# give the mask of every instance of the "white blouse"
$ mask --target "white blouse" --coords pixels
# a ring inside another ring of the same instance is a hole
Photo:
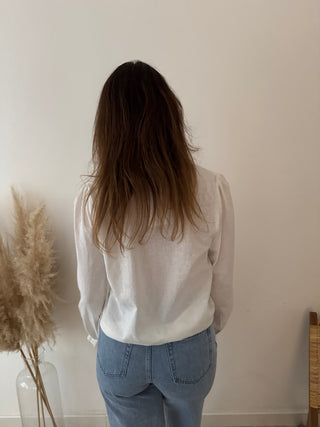
[[[184,239],[179,243],[180,233],[175,241],[170,240],[172,228],[168,232],[168,239],[163,238],[157,226],[152,232],[150,240],[145,244],[135,243],[136,247],[121,254],[118,242],[113,248],[112,253],[113,257],[99,251],[92,241],[90,223],[90,202],[86,212],[86,219],[82,214],[83,195],[88,188],[88,184],[82,186],[74,201],[74,231],[77,260],[77,281],[80,292],[79,311],[90,342],[95,346],[97,342],[100,325],[104,333],[110,337],[121,342],[145,345],[160,345],[164,343],[180,340],[193,335],[209,327],[212,323],[216,334],[224,328],[231,314],[233,303],[234,229],[234,213],[229,184],[223,175],[197,165],[198,179],[198,201],[208,221],[208,229],[202,221],[200,230],[195,229],[186,218]]]

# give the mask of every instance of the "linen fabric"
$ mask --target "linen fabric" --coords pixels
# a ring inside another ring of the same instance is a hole
[[[186,217],[183,241],[180,242],[180,234],[175,241],[170,241],[171,231],[170,227],[166,239],[161,234],[158,222],[150,232],[152,237],[144,244],[139,244],[121,254],[118,242],[113,248],[111,256],[100,251],[92,242],[91,221],[90,215],[92,203],[90,198],[84,213],[82,208],[84,197],[89,187],[89,183],[82,185],[74,200],[74,233],[77,261],[77,282],[80,293],[79,310],[89,341],[96,347],[100,326],[105,335],[120,342],[144,345],[159,345],[184,339],[204,330],[212,324],[216,335],[222,331],[231,315],[233,304],[234,232],[234,210],[229,183],[223,175],[197,165],[198,186],[197,191],[198,201],[207,220],[207,225],[196,218],[201,230],[196,230]],[[129,228],[134,221],[134,200],[128,208]],[[101,239],[105,236],[106,229],[100,227]]]

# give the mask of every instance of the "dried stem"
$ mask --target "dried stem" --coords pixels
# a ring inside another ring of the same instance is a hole
[[[40,420],[40,415],[39,400],[40,391],[39,390],[37,386],[37,407],[38,423],[38,427],[41,427]],[[42,399],[41,400],[42,402]]]
[[[33,354],[34,358],[37,363],[36,362],[37,370],[37,374],[38,384],[40,384],[41,373],[39,367],[38,350],[38,348],[36,347],[32,349]],[[43,403],[43,399],[41,399],[41,406],[43,423],[44,427],[46,427],[45,415],[44,412]],[[49,406],[49,402],[47,402],[48,404]],[[44,391],[45,393],[45,388]]]
[[[28,351],[30,359],[32,362],[34,369],[36,382],[37,392],[37,398],[39,393],[40,395],[41,408],[43,408],[43,391],[41,388],[40,381],[40,377],[41,373],[40,373],[38,357],[37,353],[34,353],[28,346]],[[38,403],[37,401],[37,406],[39,425],[40,427],[40,419],[41,417],[40,412],[40,408]],[[43,411],[42,410],[42,416],[43,422],[45,425],[45,419]]]
[[[46,426],[45,420],[44,409],[43,403],[43,399],[41,399],[41,405],[42,415],[44,422],[44,427]]]
[[[39,368],[38,349],[37,347],[33,347],[32,350],[33,356],[32,361],[34,362],[34,366],[37,373],[38,384],[39,388],[41,388],[43,393],[42,397],[46,405],[49,414],[52,420],[53,424],[54,427],[57,427],[52,410],[50,406],[45,387],[42,378],[41,373]],[[46,426],[44,415],[43,417],[44,423],[44,427]]]
[[[42,415],[43,422],[45,425],[45,418],[43,408],[43,400],[41,395],[40,395],[39,380],[39,370],[37,369],[34,371],[36,372],[37,386],[37,405],[38,421],[39,427],[41,427],[40,420],[41,414],[40,416],[39,398],[39,394],[41,399],[41,403]],[[37,355],[33,355],[35,356],[35,360],[37,363]],[[32,358],[30,352],[30,350],[29,349],[29,354],[32,360]]]
[[[53,424],[54,427],[57,427],[51,408],[49,404],[48,400],[44,386],[41,376],[41,374],[39,378],[36,378],[28,361],[22,349],[20,347],[20,351],[28,369],[36,385],[40,392],[42,400],[43,400],[45,404],[49,414],[52,420]],[[35,368],[35,362],[32,357],[31,359],[34,366]],[[30,351],[29,349],[29,353],[30,355]]]

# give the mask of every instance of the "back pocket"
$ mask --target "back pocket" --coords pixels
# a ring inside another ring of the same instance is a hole
[[[166,344],[167,348],[172,378],[175,383],[193,384],[198,382],[208,371],[212,365],[213,361],[213,348],[210,327],[205,330],[192,336],[182,340],[169,343]]]
[[[110,376],[123,377],[127,375],[127,370],[132,350],[133,344],[125,343],[120,342],[113,339],[104,334],[100,328],[100,330],[97,347],[97,359],[101,369],[104,374]]]

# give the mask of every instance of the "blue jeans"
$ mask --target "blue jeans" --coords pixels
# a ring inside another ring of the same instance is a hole
[[[99,387],[104,399],[109,421],[111,427],[200,427],[202,411],[205,398],[211,390],[216,372],[217,346],[213,324],[205,330],[185,339],[160,345],[146,346],[119,342],[105,335],[100,327],[97,348],[96,370]]]

